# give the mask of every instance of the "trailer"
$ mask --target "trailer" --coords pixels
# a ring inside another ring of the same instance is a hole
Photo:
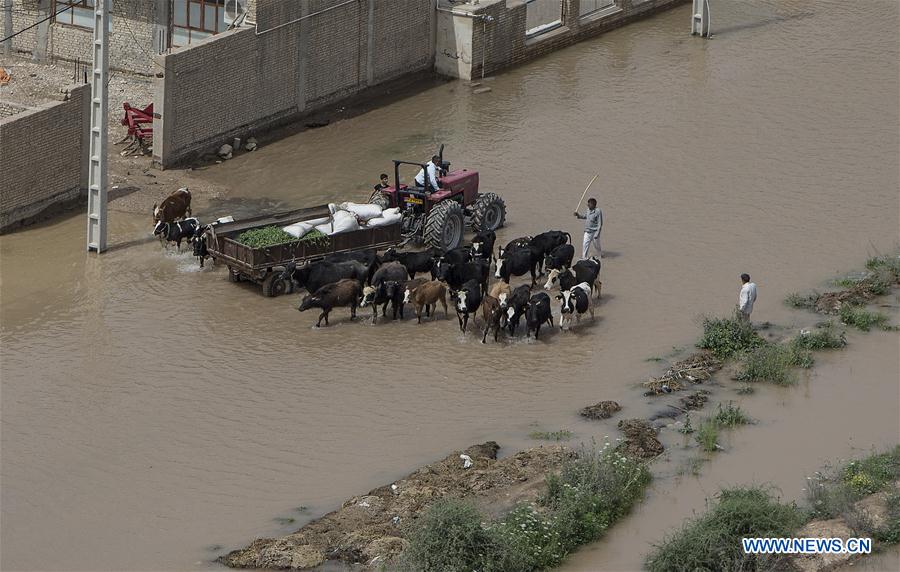
[[[372,228],[362,228],[329,236],[327,241],[309,241],[299,240],[258,248],[253,248],[236,241],[237,237],[245,231],[275,225],[282,227],[298,222],[333,216],[327,204],[314,207],[258,216],[231,222],[215,223],[209,226],[207,237],[207,249],[214,262],[225,264],[228,269],[228,277],[231,282],[251,281],[261,285],[263,295],[271,297],[281,295],[287,291],[288,285],[281,277],[281,270],[289,263],[293,262],[299,266],[321,260],[330,254],[373,249],[380,250],[402,244],[401,222]]]

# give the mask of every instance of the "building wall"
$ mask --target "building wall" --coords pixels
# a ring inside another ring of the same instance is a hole
[[[154,121],[154,160],[166,168],[212,151],[235,136],[243,137],[290,121],[389,80],[411,73],[432,71],[434,55],[433,34],[435,15],[433,0],[362,0],[348,3],[344,0],[272,0],[257,4],[257,28],[248,27],[219,34],[195,45],[179,48],[157,58],[159,68],[166,71],[156,79],[155,110],[160,116]],[[272,30],[276,27],[302,17],[306,19]]]
[[[85,135],[90,121],[89,111],[90,87],[86,85],[69,87],[67,101],[49,103],[0,118],[0,156],[3,162],[3,173],[0,179],[0,231],[8,230],[21,222],[35,217],[53,206],[77,200],[87,191],[87,144]]]

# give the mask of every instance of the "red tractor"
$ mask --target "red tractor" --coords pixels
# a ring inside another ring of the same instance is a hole
[[[504,201],[495,193],[479,193],[479,172],[465,169],[449,171],[450,162],[443,161],[443,144],[438,153],[440,158],[439,177],[440,188],[433,189],[426,175],[424,187],[400,184],[400,165],[411,165],[427,171],[426,164],[408,161],[394,160],[394,185],[374,192],[369,201],[384,208],[400,207],[402,215],[402,232],[407,242],[414,241],[446,251],[460,246],[467,221],[475,231],[494,231],[504,225],[506,213]]]

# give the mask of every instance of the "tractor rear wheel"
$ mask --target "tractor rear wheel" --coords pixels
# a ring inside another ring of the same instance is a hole
[[[287,282],[281,278],[281,274],[277,272],[269,272],[268,274],[262,283],[262,292],[265,297],[276,297],[285,294],[287,291]]]
[[[471,221],[473,228],[476,232],[489,231],[494,231],[502,227],[505,223],[506,209],[503,199],[494,193],[484,193],[479,195],[471,207]]]
[[[369,201],[370,204],[375,204],[379,206],[384,210],[390,207],[390,198],[381,191],[375,190],[371,195]]]
[[[425,244],[430,247],[438,248],[445,252],[458,247],[462,242],[464,227],[464,216],[462,207],[456,202],[451,200],[445,200],[435,205],[428,214],[425,224],[424,234]]]

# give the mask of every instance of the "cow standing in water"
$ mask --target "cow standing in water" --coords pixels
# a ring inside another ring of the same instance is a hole
[[[158,205],[154,203],[153,208],[153,223],[169,223],[192,216],[191,205],[191,192],[186,188],[182,188],[172,193],[167,197]]]

